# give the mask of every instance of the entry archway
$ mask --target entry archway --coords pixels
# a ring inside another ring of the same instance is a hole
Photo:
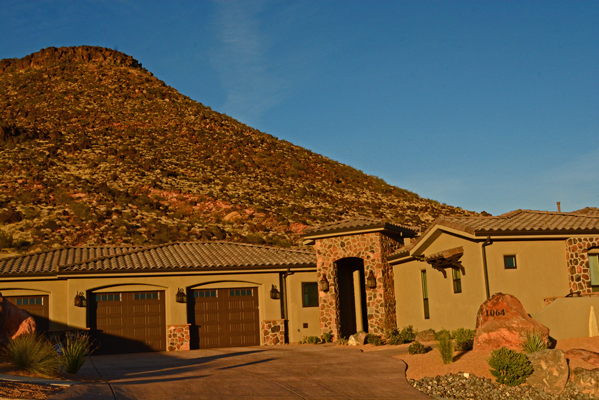
[[[339,335],[346,338],[359,331],[363,331],[368,332],[367,305],[365,288],[364,267],[364,263],[363,259],[355,257],[347,257],[339,260],[335,263],[337,266],[338,297],[339,323]]]

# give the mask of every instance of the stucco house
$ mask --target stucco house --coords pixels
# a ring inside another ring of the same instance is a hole
[[[12,302],[32,313],[41,329],[53,332],[77,329],[88,329],[102,342],[104,351],[176,350],[283,343],[287,341],[297,342],[304,336],[319,335],[318,318],[318,296],[313,252],[226,242],[210,241],[190,243],[177,243],[147,247],[72,247],[27,255],[0,259],[0,293]]]
[[[591,306],[599,310],[599,230],[599,208],[586,208],[573,213],[519,210],[493,217],[441,217],[422,233],[413,228],[385,221],[361,218],[325,224],[307,229],[303,235],[303,243],[313,248],[289,249],[216,241],[169,244],[145,247],[77,247],[0,259],[0,292],[11,301],[34,314],[41,328],[53,332],[86,328],[111,351],[177,350],[299,342],[303,337],[331,333],[335,338],[346,337],[361,330],[380,335],[393,328],[412,325],[417,329],[439,329],[474,328],[478,307],[491,295],[498,292],[514,294],[534,318],[551,329],[551,336],[557,339],[588,335]]]

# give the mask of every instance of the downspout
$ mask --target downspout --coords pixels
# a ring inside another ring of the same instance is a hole
[[[486,294],[486,298],[489,299],[490,297],[490,292],[488,274],[487,262],[486,251],[485,247],[491,244],[492,244],[492,242],[490,236],[487,236],[487,239],[482,244],[481,249],[482,247],[482,252],[483,268],[485,284]]]
[[[289,337],[288,316],[288,310],[287,291],[286,278],[295,273],[291,271],[289,267],[287,271],[281,275],[281,287],[283,303],[283,316],[285,327],[285,342],[289,344]]]

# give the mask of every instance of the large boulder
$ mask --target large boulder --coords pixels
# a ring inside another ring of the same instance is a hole
[[[422,331],[421,331],[416,334],[415,341],[424,342],[430,341],[434,341],[436,337],[435,332],[434,330],[430,329]]]
[[[599,368],[589,370],[577,367],[571,373],[571,377],[574,384],[582,393],[590,395],[595,397],[599,397]]]
[[[574,359],[578,358],[596,367],[599,367],[599,353],[593,352],[588,350],[580,349],[570,349],[565,352],[565,357],[568,359]]]
[[[474,340],[474,350],[494,350],[505,346],[514,350],[520,350],[523,338],[527,332],[536,331],[541,335],[547,344],[549,341],[549,328],[537,322],[529,316],[518,299],[510,294],[496,293],[481,305],[477,314],[476,325],[476,332]]]
[[[543,391],[548,394],[553,395],[558,395],[563,391],[568,380],[569,374],[569,366],[563,351],[561,350],[546,349],[530,354],[526,354],[533,367],[534,371],[527,379],[527,383],[539,391]]]
[[[9,339],[13,339],[23,334],[32,333],[36,331],[36,324],[34,318],[26,311],[15,306],[0,294],[0,342],[6,343]]]
[[[367,336],[367,332],[361,331],[350,336],[348,340],[348,345],[353,346],[359,345],[363,345]]]

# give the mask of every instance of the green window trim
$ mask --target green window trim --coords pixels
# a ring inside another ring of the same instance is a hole
[[[460,270],[456,268],[452,268],[453,288],[454,293],[462,293],[461,275],[461,271]]]
[[[507,269],[517,269],[516,255],[504,255],[504,268]]]
[[[318,282],[302,282],[302,307],[319,307],[318,288]]]
[[[422,292],[423,297],[424,317],[426,319],[430,319],[430,315],[429,306],[428,296],[427,279],[426,270],[422,270],[421,272]]]

